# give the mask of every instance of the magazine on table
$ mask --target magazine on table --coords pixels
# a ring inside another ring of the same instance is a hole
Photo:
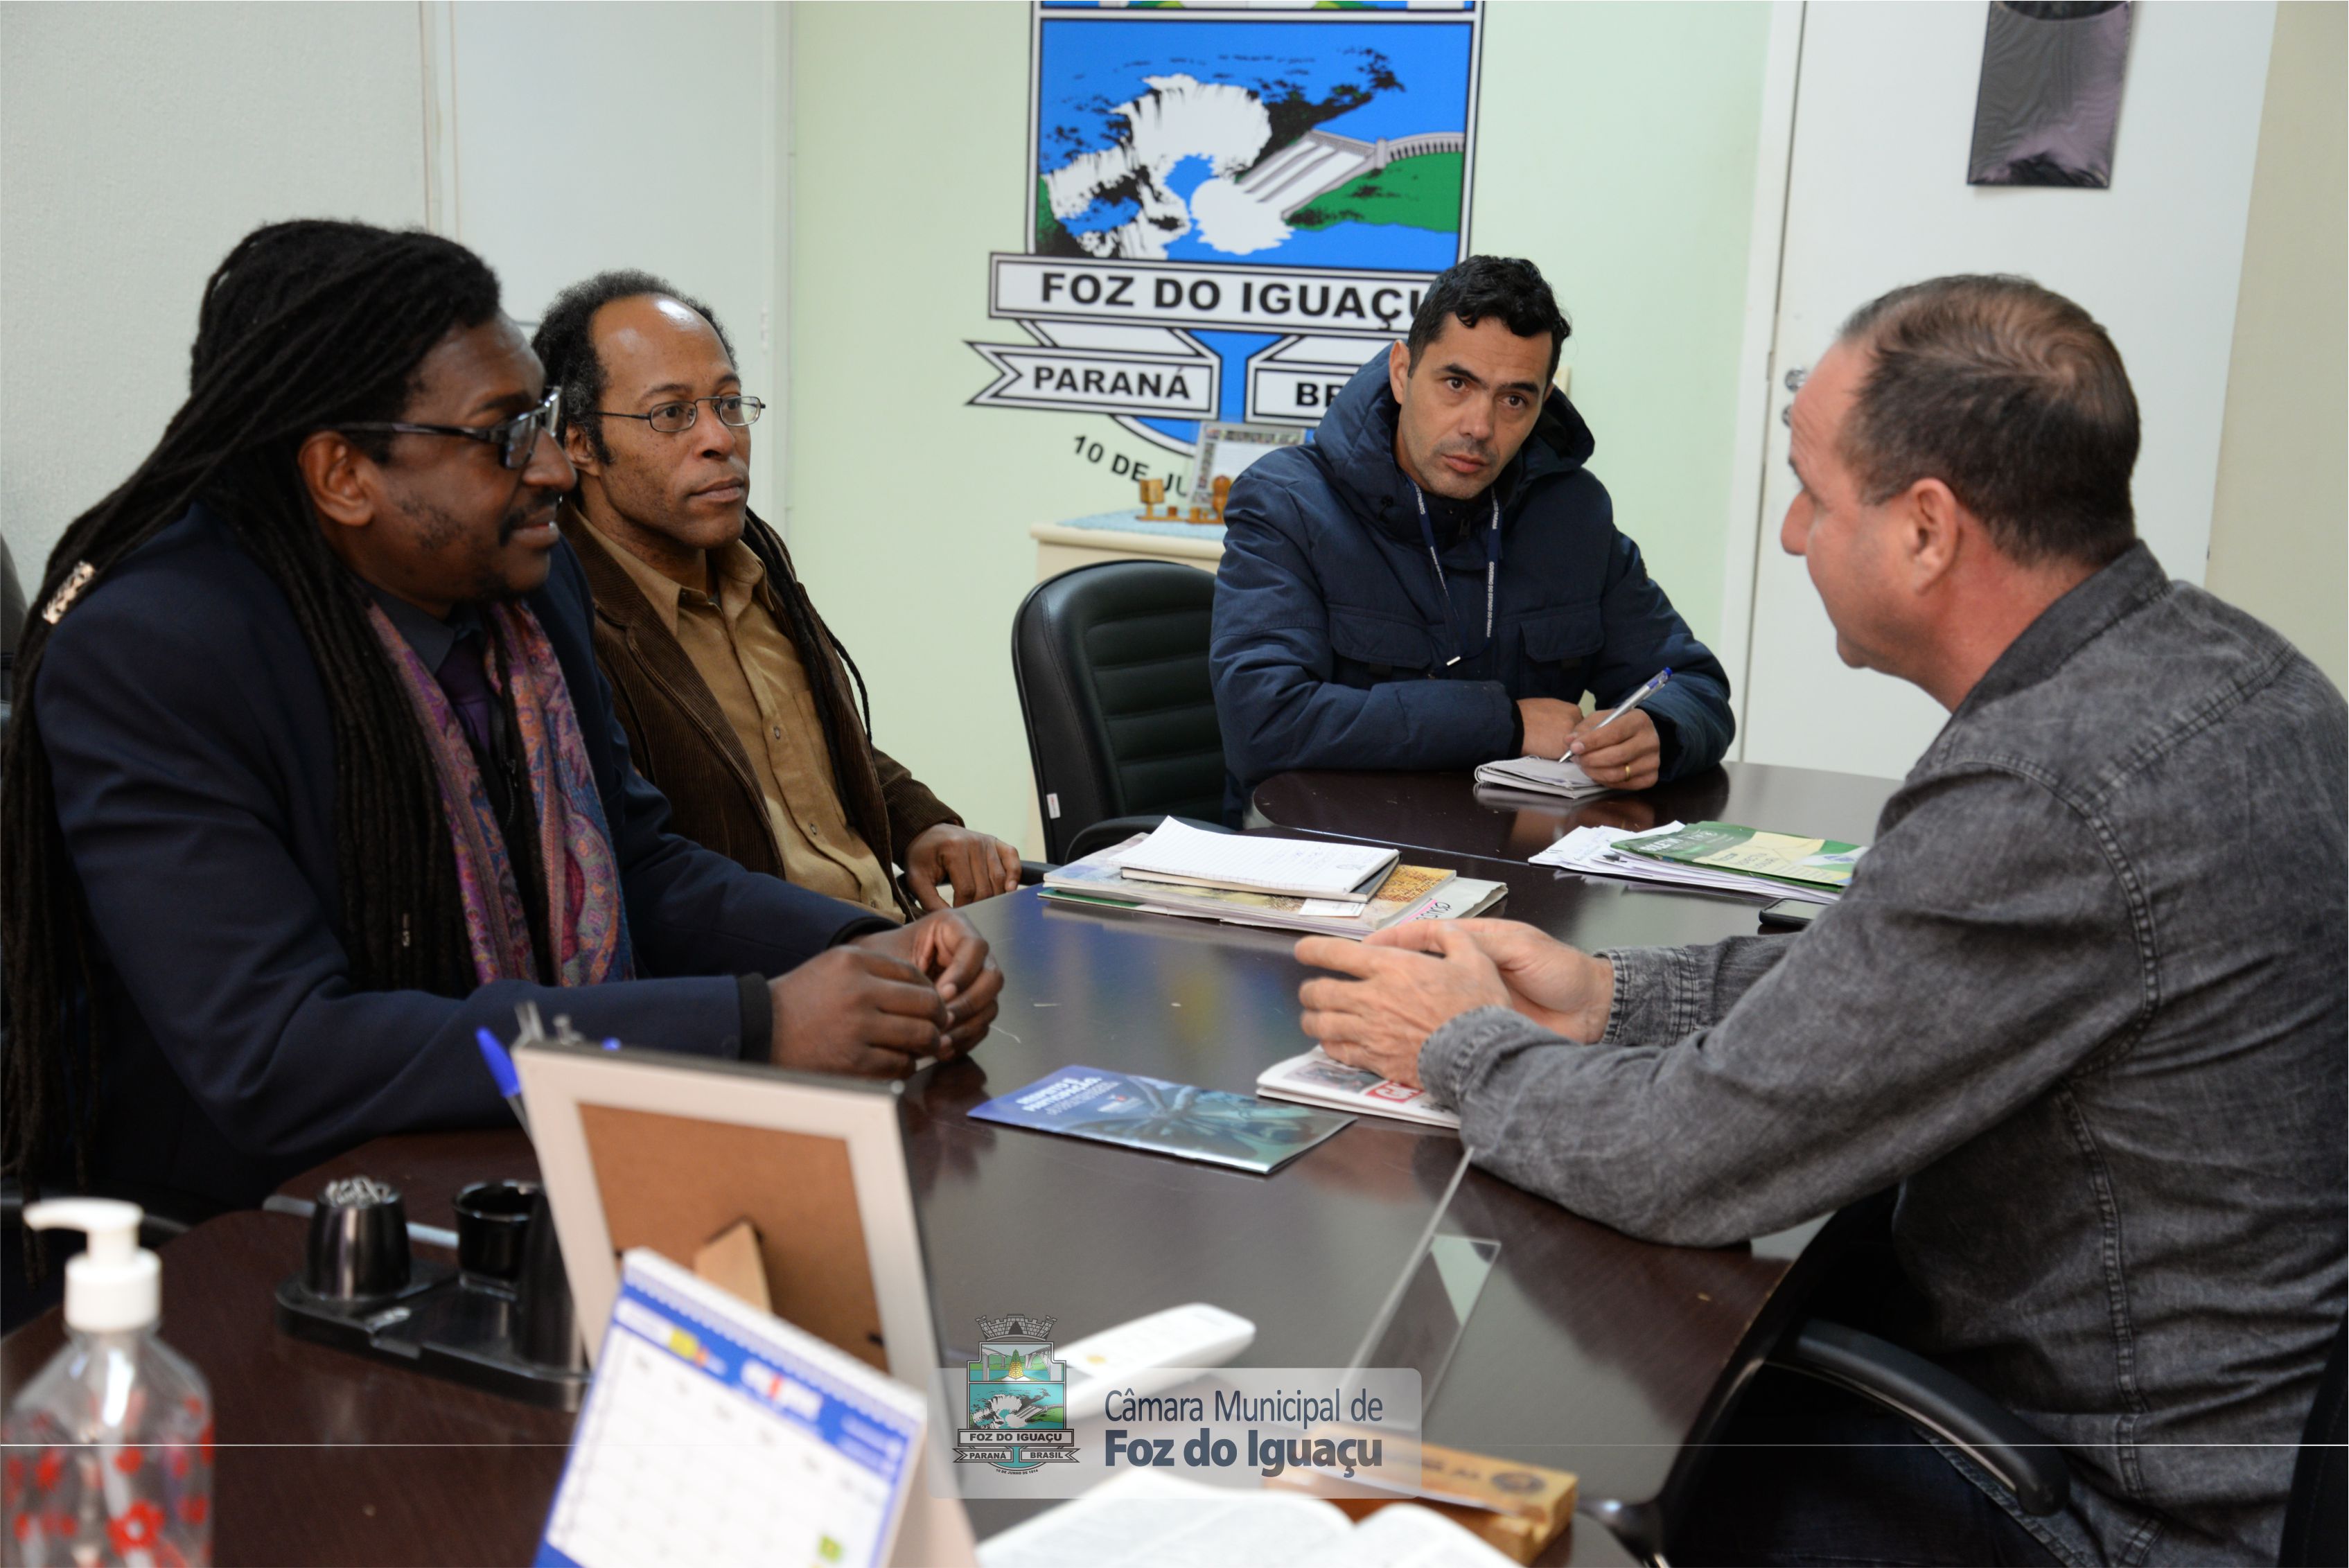
[[[1081,1066],[1071,1066],[971,1109],[973,1119],[1268,1173],[1342,1130],[1354,1119],[1298,1105],[1268,1103],[1251,1097]]]
[[[1820,903],[1837,903],[1865,848],[1821,839],[1804,839],[1713,823],[1689,825],[1675,821],[1644,832],[1598,826],[1577,827],[1529,859],[1533,862],[1591,875],[1772,899],[1794,899]]]
[[[1364,1114],[1387,1117],[1426,1125],[1457,1129],[1462,1121],[1457,1113],[1437,1107],[1426,1090],[1387,1079],[1374,1071],[1340,1063],[1319,1047],[1273,1065],[1259,1075],[1256,1084],[1260,1094]]]

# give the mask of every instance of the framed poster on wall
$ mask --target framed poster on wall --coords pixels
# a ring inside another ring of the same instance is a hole
[[[1207,424],[1316,425],[1330,389],[1405,331],[1429,281],[1467,254],[1482,11],[1475,4],[1381,9],[1263,5],[1148,9],[1044,2],[1031,8],[1030,131],[1019,221],[1026,248],[989,257],[989,315],[1024,332],[1028,341],[971,344],[998,374],[971,401],[978,406],[1097,413],[1159,446],[1193,455]]]

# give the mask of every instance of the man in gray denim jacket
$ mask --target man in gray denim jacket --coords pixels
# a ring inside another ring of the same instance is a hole
[[[2344,1302],[2344,1049],[2349,728],[2341,695],[2276,633],[2163,571],[2135,536],[2127,487],[2137,441],[2136,403],[2110,340],[2076,305],[2018,279],[1952,277],[1893,292],[1856,315],[1795,402],[1793,459],[1801,483],[1782,541],[1808,562],[1847,660],[1916,681],[1952,715],[1888,806],[1847,893],[1801,935],[1585,955],[1511,922],[1425,923],[1358,944],[1309,940],[1299,956],[1361,977],[1307,984],[1304,1026],[1337,1056],[1425,1086],[1460,1110],[1472,1156],[1501,1176],[1634,1235],[1685,1244],[1725,1244],[1786,1227],[1898,1183],[1892,1244],[1909,1310],[1897,1332],[2064,1444],[2075,1481],[2067,1509],[2043,1521],[1998,1512],[1935,1456],[1896,1478],[1870,1450],[1781,1454],[1777,1481],[1697,1524],[1688,1556],[1762,1562],[2274,1563],[2297,1441]],[[1817,1479],[1843,1465],[1878,1466],[1866,1488]],[[1731,1450],[1716,1470],[1770,1459]]]

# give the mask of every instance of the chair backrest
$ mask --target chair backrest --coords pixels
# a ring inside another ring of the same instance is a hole
[[[2349,1562],[2349,1373],[2344,1373],[2344,1362],[2349,1362],[2349,1321],[2335,1336],[2302,1438],[2286,1514],[2280,1560],[2284,1568]]]
[[[1128,561],[1079,567],[1031,589],[1015,615],[1013,663],[1043,815],[1048,860],[1061,861],[1076,833],[1106,817],[1160,812],[1216,821],[1222,816],[1225,763],[1207,664],[1215,578],[1197,568],[1161,562]]]

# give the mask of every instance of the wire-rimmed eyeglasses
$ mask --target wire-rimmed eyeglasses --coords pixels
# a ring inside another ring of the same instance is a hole
[[[661,433],[681,433],[695,425],[700,403],[710,404],[720,421],[731,428],[746,428],[757,421],[765,406],[760,398],[738,394],[731,394],[664,403],[647,413],[630,413],[610,410],[595,410],[598,416],[646,420],[653,430]]]
[[[540,432],[554,433],[560,416],[560,388],[550,390],[542,404],[488,427],[468,427],[395,421],[359,422],[336,426],[336,430],[346,432],[372,431],[452,436],[484,442],[498,447],[502,466],[512,470],[528,465]]]

